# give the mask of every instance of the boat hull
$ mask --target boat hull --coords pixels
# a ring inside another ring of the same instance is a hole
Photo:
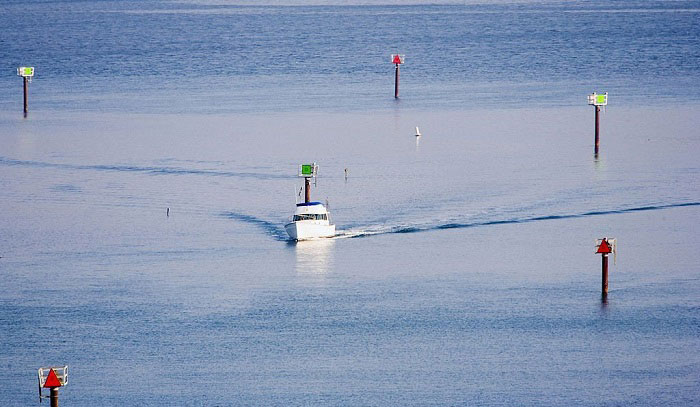
[[[307,221],[297,221],[285,225],[285,229],[292,240],[307,240],[321,238],[327,238],[335,236],[335,225],[325,225]]]

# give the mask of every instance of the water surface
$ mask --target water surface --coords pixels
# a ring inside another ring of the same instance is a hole
[[[109,405],[694,405],[700,400],[698,233],[700,201],[700,123],[698,2],[534,2],[421,5],[310,5],[264,7],[217,1],[52,1],[36,3],[7,2],[0,12],[0,62],[10,74],[0,77],[0,359],[4,374],[0,405],[25,406],[36,402],[36,368],[68,363],[71,383],[61,391],[61,403],[74,406]],[[289,243],[283,229],[301,183],[296,174],[298,163],[316,161],[321,169],[311,196],[329,204],[340,236],[317,242]],[[620,253],[611,266],[609,302],[600,302],[600,257],[594,254],[595,238],[616,236]],[[593,112],[584,97],[593,90],[610,92],[610,103],[601,117],[601,155],[593,157]],[[38,74],[30,86],[30,114],[24,120],[20,106],[21,81],[12,75],[17,64],[35,64]],[[387,56],[398,49],[406,55],[399,101],[393,99],[393,69]],[[28,42],[9,41],[18,32],[29,32]],[[416,125],[424,135],[418,140],[412,135]]]

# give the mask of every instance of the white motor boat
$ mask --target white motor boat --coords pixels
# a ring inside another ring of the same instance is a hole
[[[285,228],[290,237],[295,240],[302,240],[331,237],[335,236],[335,225],[330,223],[329,214],[326,207],[321,202],[305,202],[297,204],[296,210],[291,222],[285,225]]]
[[[318,166],[314,163],[301,165],[299,175],[305,178],[305,200],[301,203],[297,203],[295,212],[290,222],[285,225],[285,229],[290,237],[295,240],[306,240],[320,238],[326,238],[335,236],[335,225],[331,224],[330,217],[328,210],[321,202],[312,202],[310,199],[310,179],[316,176]]]

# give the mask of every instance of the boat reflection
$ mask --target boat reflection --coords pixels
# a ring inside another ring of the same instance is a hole
[[[332,249],[336,239],[325,238],[323,239],[300,241],[295,243],[296,261],[296,272],[302,274],[323,274],[327,273],[332,265]]]

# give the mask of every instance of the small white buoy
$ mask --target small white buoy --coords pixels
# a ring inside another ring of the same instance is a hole
[[[420,137],[421,135],[421,134],[418,127],[415,127],[415,137]]]

